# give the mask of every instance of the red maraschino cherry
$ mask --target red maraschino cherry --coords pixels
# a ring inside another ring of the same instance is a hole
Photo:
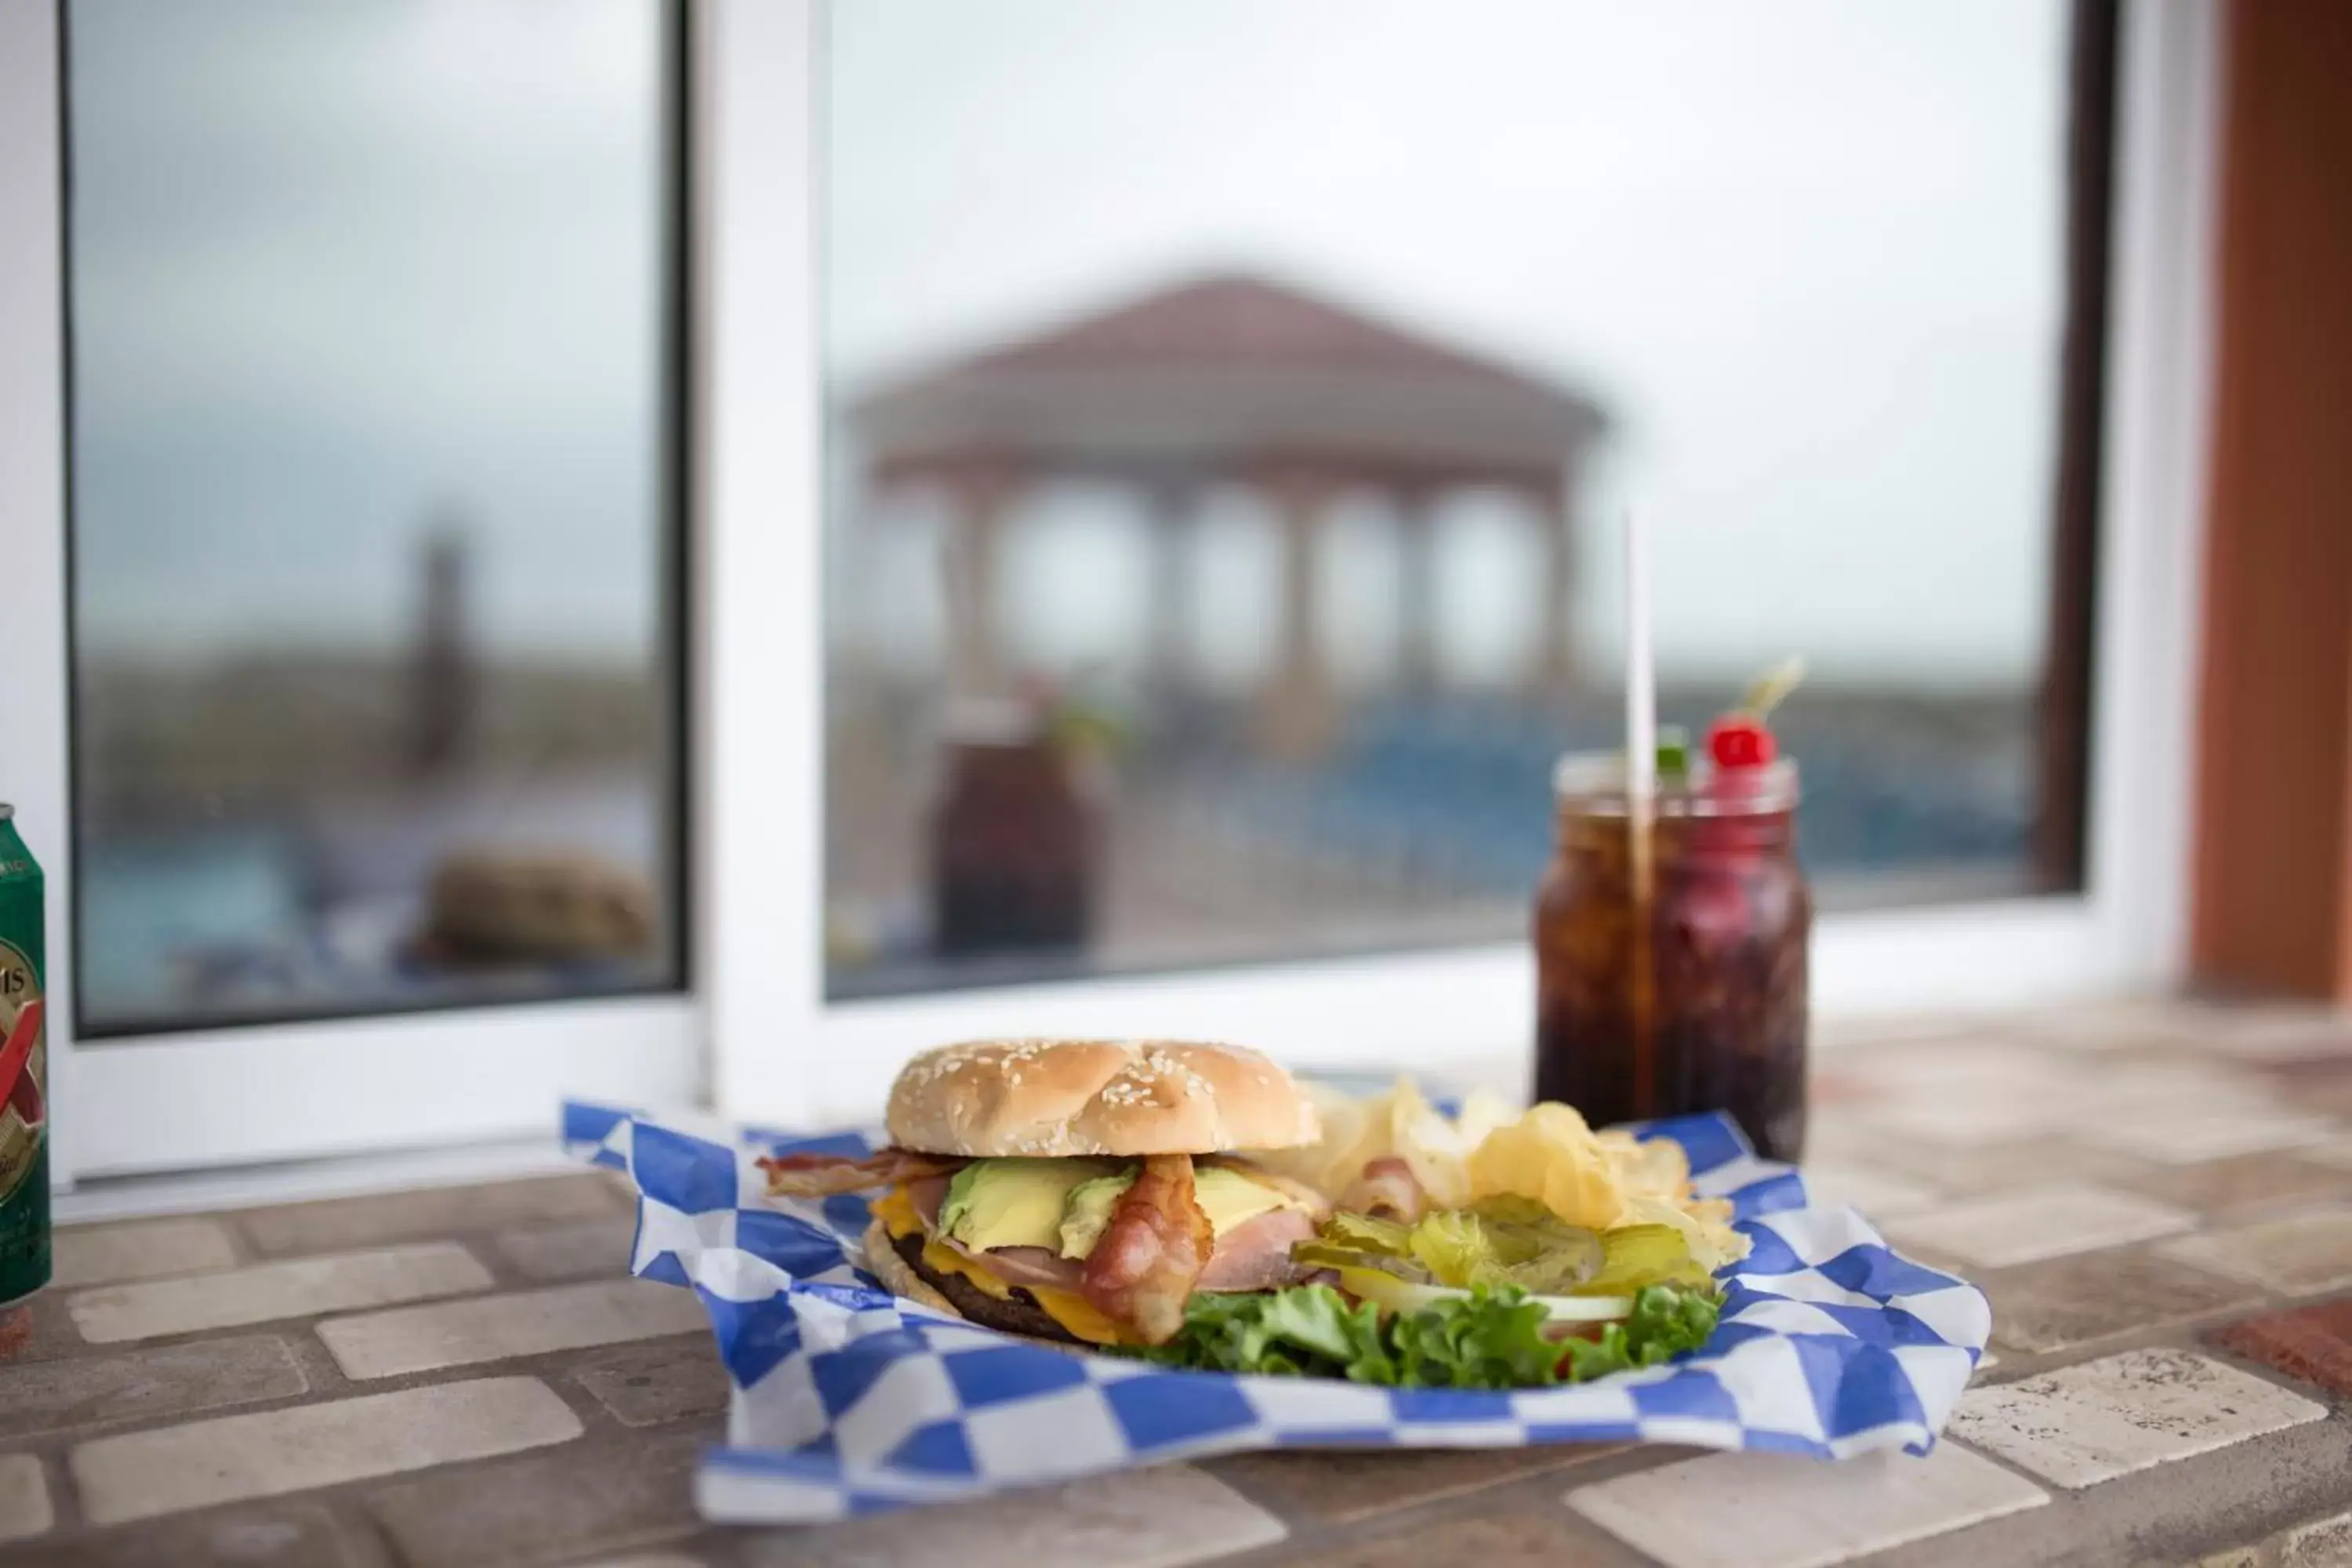
[[[1777,742],[1766,724],[1769,712],[1802,679],[1802,661],[1791,658],[1769,670],[1748,689],[1738,707],[1714,721],[1706,735],[1707,752],[1718,770],[1754,768],[1770,764],[1777,756]]]
[[[1706,741],[1709,756],[1718,769],[1759,768],[1774,761],[1777,752],[1775,738],[1759,717],[1737,711],[1718,719],[1710,726]]]

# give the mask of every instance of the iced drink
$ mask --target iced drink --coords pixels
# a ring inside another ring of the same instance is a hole
[[[1617,756],[1568,756],[1557,771],[1558,847],[1538,895],[1534,921],[1539,991],[1535,1094],[1577,1106],[1594,1125],[1687,1112],[1729,1111],[1765,1156],[1794,1161],[1804,1136],[1810,890],[1792,852],[1798,776],[1793,763],[1769,760],[1731,768],[1701,760],[1661,780],[1652,832],[1653,865],[1646,933],[1638,931],[1622,763]]]
[[[1029,714],[1011,706],[973,704],[951,715],[942,790],[929,824],[934,945],[940,957],[1076,952],[1086,947],[1093,931],[1098,850],[1096,816],[1075,782],[1068,761]]]

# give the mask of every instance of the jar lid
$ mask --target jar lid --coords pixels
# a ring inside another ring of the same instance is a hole
[[[1799,770],[1793,759],[1782,758],[1754,768],[1719,769],[1703,756],[1696,756],[1684,775],[1658,779],[1656,815],[1671,817],[1707,817],[1790,811],[1800,800]],[[1626,814],[1625,759],[1622,752],[1564,753],[1556,763],[1553,778],[1556,803],[1588,816],[1621,816]]]

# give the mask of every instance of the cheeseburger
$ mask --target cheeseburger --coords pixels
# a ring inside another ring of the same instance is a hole
[[[1297,1278],[1290,1247],[1312,1237],[1328,1206],[1315,1192],[1255,1166],[1243,1152],[1314,1144],[1320,1133],[1314,1105],[1284,1070],[1258,1052],[1234,1047],[1168,1041],[996,1040],[947,1046],[916,1058],[898,1077],[887,1102],[888,1147],[865,1159],[797,1154],[764,1160],[772,1194],[803,1197],[881,1188],[864,1242],[870,1268],[896,1294],[991,1327],[1050,1340],[1104,1344],[1160,1344],[1177,1333],[1194,1292],[1273,1289]]]

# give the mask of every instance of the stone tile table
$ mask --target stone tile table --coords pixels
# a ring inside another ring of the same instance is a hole
[[[1242,1456],[812,1530],[716,1531],[698,1521],[690,1492],[696,1453],[721,1432],[726,1385],[688,1294],[625,1279],[631,1200],[610,1177],[592,1173],[62,1230],[57,1287],[35,1300],[28,1338],[0,1337],[0,1565],[241,1564],[241,1568],[919,1564],[954,1568],[1308,1564],[1780,1568],[1813,1564],[2176,1564],[2245,1568],[2352,1564],[2352,1023],[2321,1012],[2135,1002],[2019,1017],[1908,1019],[1825,1032],[1817,1061],[1813,1150],[1821,1191],[1865,1208],[1904,1246],[1981,1282],[1994,1305],[1994,1352],[1933,1457],[1879,1456],[1847,1464],[1649,1447]]]

